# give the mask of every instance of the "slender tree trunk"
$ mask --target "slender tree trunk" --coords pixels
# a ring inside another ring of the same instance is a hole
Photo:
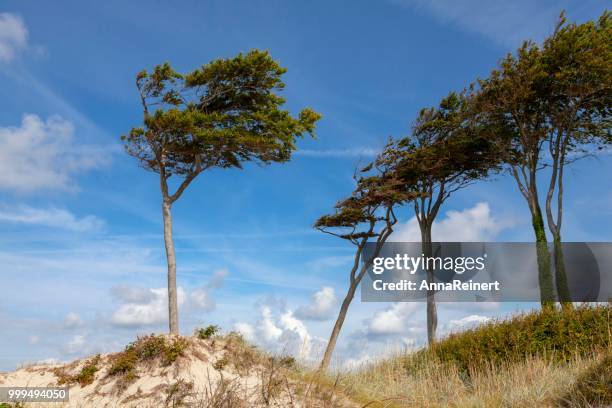
[[[560,235],[555,235],[553,239],[554,262],[555,268],[555,276],[558,296],[563,308],[572,308],[571,298],[571,294],[570,292],[566,274],[562,242]]]
[[[350,285],[346,295],[343,301],[336,321],[331,334],[322,360],[319,369],[320,373],[326,371],[331,361],[332,354],[335,348],[336,342],[346,317],[348,309],[353,298],[357,287],[360,281],[353,281]]]
[[[572,308],[571,297],[568,284],[563,253],[561,234],[561,230],[563,215],[563,177],[565,161],[565,148],[570,134],[568,134],[562,139],[558,132],[557,137],[554,141],[548,141],[551,146],[550,151],[553,158],[553,163],[549,187],[546,200],[546,211],[548,226],[553,238],[553,258],[555,269],[555,278],[558,298],[563,308]],[[552,201],[555,193],[555,184],[557,187],[557,216],[556,221],[553,215]]]
[[[431,290],[427,290],[427,300],[426,304],[427,308],[427,328],[428,344],[432,345],[435,341],[438,321],[437,316],[437,309],[435,301],[435,291]],[[433,250],[431,232],[431,225],[424,223],[421,228],[422,242],[422,252],[425,258],[432,256]],[[427,267],[426,268],[427,279],[428,285],[434,282],[435,280],[433,268]]]
[[[554,290],[551,269],[551,259],[545,229],[542,213],[536,195],[530,204],[530,208],[532,215],[532,224],[536,238],[537,253],[538,273],[540,292],[541,305],[548,307],[552,306],[555,300]]]
[[[169,318],[169,330],[171,334],[179,334],[178,313],[177,291],[176,280],[176,263],[175,252],[172,234],[172,226],[171,203],[167,197],[164,197],[162,204],[162,208],[164,229],[164,237],[168,271],[168,296]]]

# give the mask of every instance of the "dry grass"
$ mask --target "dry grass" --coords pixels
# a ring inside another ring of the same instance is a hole
[[[575,386],[580,377],[602,364],[612,351],[594,351],[592,355],[584,357],[577,355],[568,363],[557,363],[552,358],[538,357],[529,357],[520,362],[514,362],[471,368],[467,373],[450,364],[432,360],[424,362],[418,369],[405,367],[406,356],[401,356],[345,374],[341,380],[341,384],[347,392],[352,393],[368,407],[534,407],[559,406],[567,392]],[[584,401],[575,404],[570,401],[569,406],[585,406]]]

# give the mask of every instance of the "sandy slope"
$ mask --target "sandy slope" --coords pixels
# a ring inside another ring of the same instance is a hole
[[[75,361],[65,365],[35,365],[23,368],[10,373],[0,374],[0,386],[58,386],[62,379],[70,379],[70,403],[47,405],[55,407],[171,407],[175,406],[200,407],[348,407],[355,406],[332,391],[301,381],[293,368],[285,367],[280,359],[272,359],[236,338],[229,337],[206,340],[191,337],[185,338],[186,346],[179,357],[169,364],[160,357],[149,358],[136,364],[130,375],[112,373],[112,368],[123,354],[119,353],[101,355],[95,364],[97,368],[90,384],[78,384],[74,378],[83,372],[83,368],[90,366],[95,357]],[[163,336],[170,343],[175,337]],[[38,403],[31,406],[44,406]]]

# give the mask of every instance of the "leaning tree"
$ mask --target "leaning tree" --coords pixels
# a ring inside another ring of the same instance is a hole
[[[583,24],[568,24],[562,13],[554,34],[544,41],[541,52],[544,67],[548,74],[543,80],[541,96],[547,101],[548,127],[546,142],[548,148],[550,173],[545,206],[548,227],[553,239],[553,256],[558,297],[564,307],[571,307],[571,298],[568,286],[563,255],[561,233],[563,214],[564,169],[566,165],[589,155],[595,151],[612,142],[610,131],[610,114],[612,98],[612,20],[612,14],[606,11],[597,21],[589,21]]]
[[[303,109],[296,118],[282,108],[285,100],[276,93],[284,88],[282,76],[286,71],[265,51],[253,50],[233,58],[215,60],[187,74],[181,74],[173,70],[168,63],[156,66],[152,72],[142,71],[135,78],[144,114],[143,125],[132,129],[122,139],[127,153],[136,158],[142,167],[159,175],[168,277],[169,329],[172,334],[179,333],[176,277],[176,262],[172,231],[171,207],[200,173],[213,168],[242,168],[243,163],[251,161],[264,164],[288,161],[296,147],[296,138],[313,133],[319,115],[310,109]]]
[[[505,157],[508,167],[529,207],[536,239],[540,296],[543,305],[551,305],[555,300],[555,287],[551,270],[551,259],[540,201],[538,182],[542,177],[548,178],[545,201],[546,220],[552,236],[557,294],[564,306],[571,306],[562,252],[561,229],[563,210],[564,167],[578,158],[586,156],[594,148],[610,143],[610,119],[612,48],[609,40],[612,33],[610,12],[605,12],[597,22],[590,21],[581,25],[567,24],[562,14],[554,33],[546,39],[541,47],[532,42],[524,42],[515,54],[508,54],[486,79],[480,80],[476,98],[476,110],[490,122],[506,130],[509,137],[503,141],[507,148]]]
[[[402,159],[395,162],[395,172],[404,185],[405,191],[416,191],[420,196],[413,201],[414,211],[420,230],[423,255],[429,257],[433,255],[432,227],[444,202],[456,191],[487,177],[490,172],[498,169],[500,164],[499,145],[497,139],[501,133],[490,125],[483,124],[479,116],[472,111],[471,98],[467,92],[459,93],[452,92],[442,99],[438,107],[422,109],[413,125],[411,135],[399,141],[389,149],[395,149]],[[434,343],[437,327],[437,314],[434,291],[427,290],[427,331],[429,344]],[[428,267],[426,271],[428,283],[434,282],[435,278],[433,269]]]
[[[319,218],[314,225],[316,229],[348,241],[355,246],[354,258],[349,274],[349,287],[342,303],[323,357],[319,367],[319,372],[324,372],[328,367],[340,332],[346,317],[348,310],[356,291],[366,272],[380,252],[384,244],[392,233],[397,220],[393,210],[395,206],[415,198],[417,194],[411,191],[407,191],[391,170],[398,156],[395,151],[387,148],[373,163],[365,167],[355,174],[356,187],[351,196],[338,202],[333,213]],[[375,242],[375,247],[368,259],[362,260],[363,252],[368,242]]]

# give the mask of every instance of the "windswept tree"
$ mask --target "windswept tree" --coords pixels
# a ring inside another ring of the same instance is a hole
[[[172,231],[171,207],[200,173],[213,168],[242,168],[244,162],[255,162],[263,164],[288,161],[296,147],[296,138],[313,133],[319,114],[309,109],[302,110],[296,118],[282,108],[285,100],[276,93],[284,88],[282,76],[286,71],[266,52],[254,50],[230,59],[215,60],[187,74],[181,74],[173,70],[168,63],[156,66],[152,72],[142,71],[135,78],[144,114],[143,126],[132,128],[127,135],[121,136],[127,153],[136,158],[142,167],[159,175],[165,243],[168,271],[169,328],[171,334],[179,334],[176,278],[176,262]]]
[[[499,149],[491,126],[483,126],[478,117],[471,112],[470,98],[465,94],[452,92],[442,100],[438,107],[422,109],[413,125],[411,135],[399,141],[389,148],[396,150],[402,157],[396,164],[395,172],[407,191],[415,191],[419,193],[419,197],[413,201],[415,215],[420,228],[423,255],[428,257],[433,255],[432,227],[444,202],[456,191],[465,187],[478,180],[486,178],[489,172],[500,168]],[[430,290],[427,294],[427,331],[429,344],[434,343],[437,327],[437,312],[435,300],[435,292]],[[428,283],[435,282],[434,269],[428,268],[426,272]]]
[[[610,115],[612,96],[612,14],[606,11],[597,21],[590,21],[583,24],[568,24],[563,13],[553,35],[545,40],[542,47],[543,64],[548,75],[544,79],[542,96],[547,102],[548,126],[546,140],[549,156],[550,176],[545,204],[548,227],[553,239],[553,257],[558,298],[565,307],[571,307],[571,298],[565,272],[561,234],[563,214],[563,179],[565,166],[611,143],[612,139],[610,132]]]
[[[349,272],[349,287],[342,303],[322,360],[318,371],[324,372],[329,366],[334,349],[350,305],[357,289],[367,270],[378,255],[384,244],[392,233],[397,220],[394,211],[394,207],[412,199],[417,195],[413,192],[405,190],[404,186],[389,169],[396,158],[395,152],[386,148],[384,153],[379,156],[375,161],[355,174],[356,187],[351,196],[338,202],[333,213],[319,218],[314,225],[316,229],[348,241],[356,247],[352,266]],[[375,242],[376,246],[371,256],[362,263],[362,255],[368,241]]]
[[[503,141],[507,152],[504,156],[507,162],[509,171],[516,183],[521,194],[526,201],[531,214],[531,219],[536,241],[539,286],[542,305],[549,305],[555,300],[551,266],[551,259],[549,251],[537,180],[538,173],[544,168],[543,158],[548,126],[546,100],[541,97],[542,86],[548,74],[543,66],[539,47],[531,42],[524,42],[515,55],[509,53],[500,63],[499,68],[492,71],[488,78],[478,81],[479,88],[475,99],[477,111],[486,116],[489,123],[496,123],[498,127],[505,129],[509,138]]]
[[[590,151],[610,142],[610,115],[612,54],[610,12],[605,12],[596,23],[592,21],[579,25],[567,24],[563,14],[552,36],[546,39],[541,47],[532,42],[524,42],[515,55],[507,55],[489,77],[478,82],[480,87],[477,93],[477,110],[506,130],[510,140],[506,156],[509,169],[529,207],[536,239],[541,303],[548,306],[555,301],[555,284],[559,300],[566,306],[571,305],[563,258],[561,232],[563,209],[563,179],[565,166],[579,158],[587,156]],[[538,177],[548,177],[545,201],[546,220],[553,239],[555,281],[551,270],[551,260],[539,196]]]

